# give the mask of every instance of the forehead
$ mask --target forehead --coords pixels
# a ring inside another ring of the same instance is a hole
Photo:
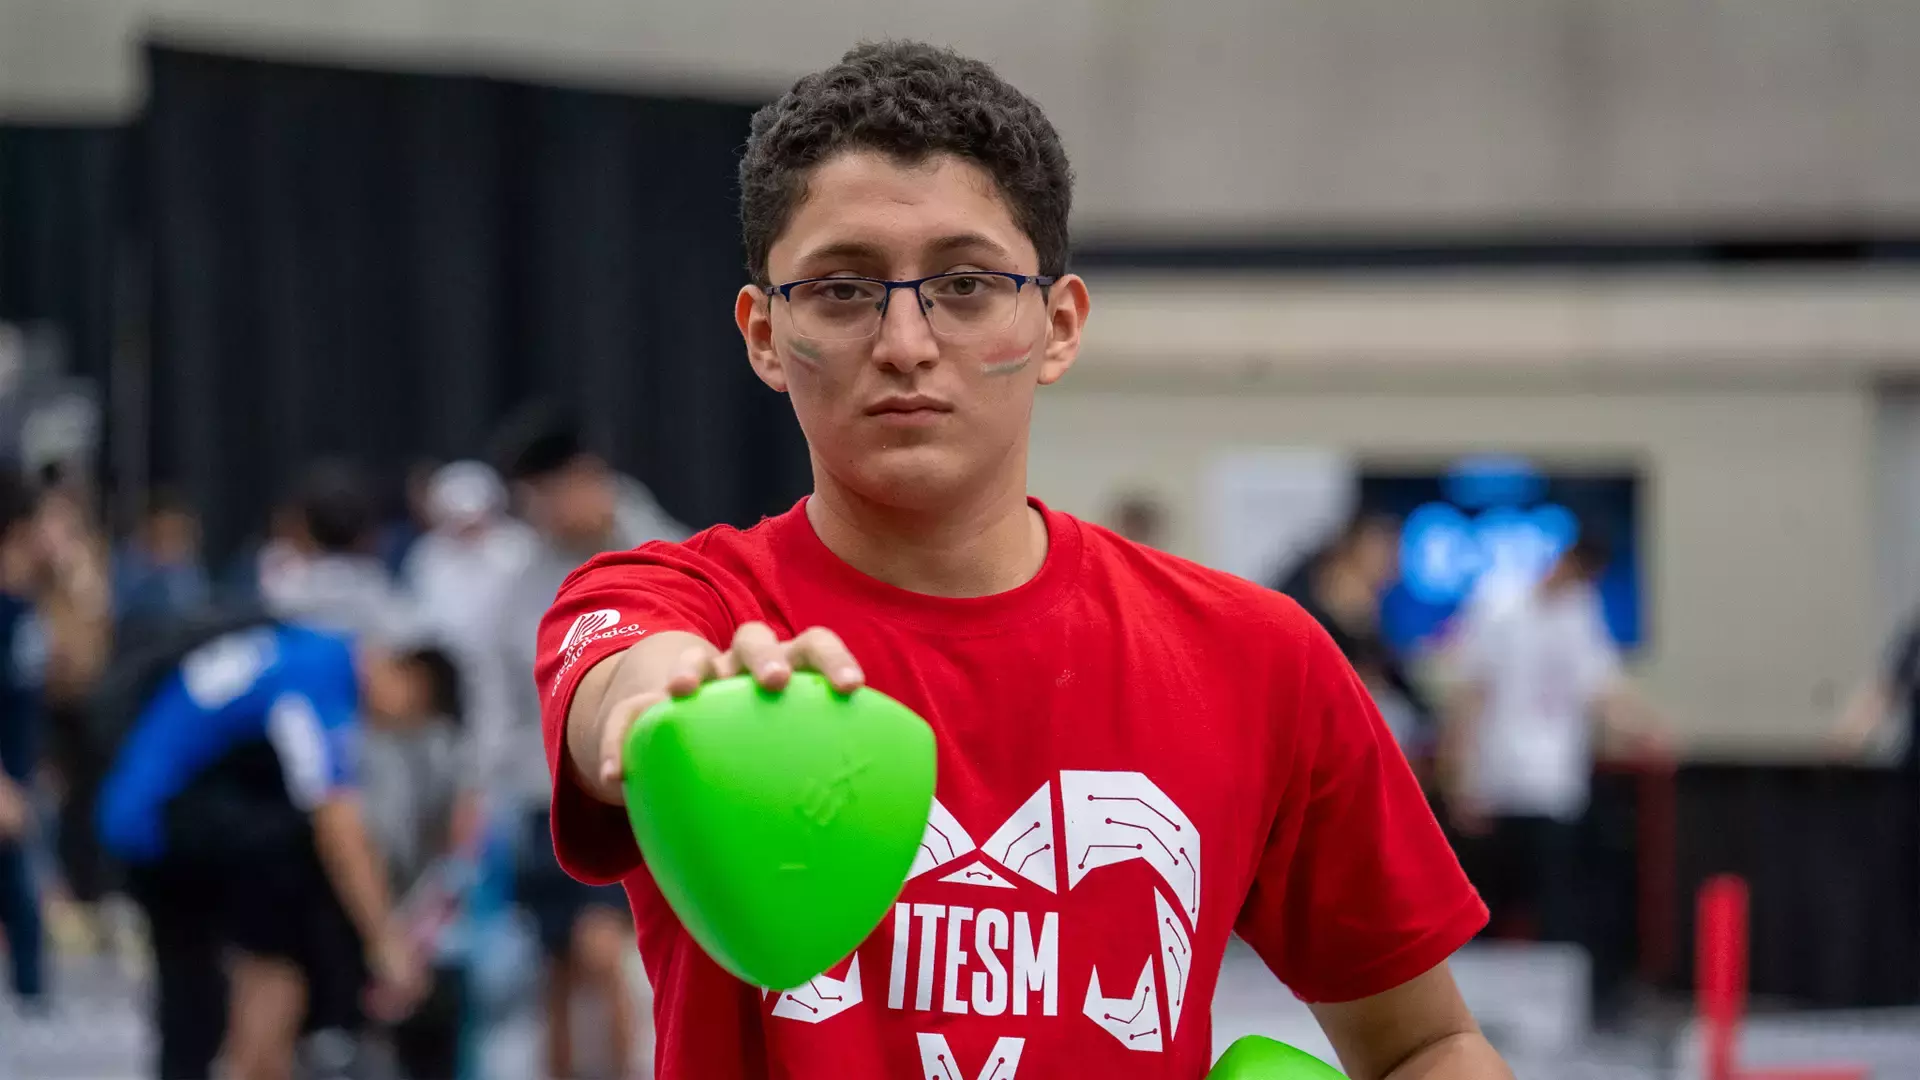
[[[846,268],[906,275],[927,268],[926,260],[949,255],[988,255],[1016,264],[996,268],[1032,271],[1038,255],[989,173],[971,161],[941,153],[910,164],[873,151],[848,151],[828,159],[811,169],[804,194],[788,224],[769,249],[769,264],[775,280]]]

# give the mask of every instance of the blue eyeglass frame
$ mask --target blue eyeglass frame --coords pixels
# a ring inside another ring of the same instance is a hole
[[[962,271],[951,271],[910,280],[891,280],[845,275],[833,275],[802,279],[768,287],[769,304],[776,293],[791,305],[791,290],[806,285],[831,281],[862,282],[881,285],[884,291],[877,308],[883,321],[894,291],[901,289],[910,289],[918,295],[919,287],[930,281],[952,277],[970,277],[991,276],[1012,280],[1016,286],[1016,294],[1029,283],[1045,289],[1060,280],[1054,275],[1028,275],[1010,272],[982,270]],[[922,305],[923,316],[927,309]]]

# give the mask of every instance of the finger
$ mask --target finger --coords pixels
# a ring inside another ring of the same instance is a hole
[[[650,692],[621,700],[613,706],[601,735],[599,779],[602,784],[618,786],[624,778],[624,747],[627,736],[635,720],[658,702],[666,699],[667,695],[660,692]]]
[[[737,630],[730,650],[743,670],[751,674],[757,683],[769,689],[781,689],[786,685],[792,669],[786,650],[771,627],[762,621],[744,624]]]
[[[666,687],[667,692],[676,697],[682,697],[693,693],[705,682],[718,676],[715,663],[719,655],[718,650],[709,644],[704,642],[689,648],[678,657],[669,671]]]
[[[794,667],[816,671],[826,676],[837,691],[848,692],[861,685],[864,678],[863,673],[848,648],[836,633],[823,627],[813,627],[803,632],[790,643],[788,653]]]

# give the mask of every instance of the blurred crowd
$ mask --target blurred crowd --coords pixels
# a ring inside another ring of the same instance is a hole
[[[1313,616],[1352,665],[1413,769],[1470,877],[1492,912],[1488,936],[1579,945],[1589,956],[1589,1021],[1605,1029],[1625,1022],[1634,994],[1624,942],[1605,940],[1602,930],[1618,920],[1603,907],[1613,898],[1632,895],[1632,883],[1603,881],[1610,864],[1596,848],[1592,800],[1595,771],[1609,761],[1633,769],[1668,769],[1673,758],[1668,722],[1628,676],[1618,646],[1607,626],[1597,585],[1613,557],[1604,537],[1589,524],[1523,587],[1485,587],[1473,595],[1433,636],[1408,647],[1394,643],[1381,621],[1389,593],[1402,578],[1403,523],[1391,514],[1361,509],[1269,583]],[[1148,494],[1128,493],[1107,514],[1116,531],[1138,543],[1164,544],[1166,510]]]
[[[574,882],[555,861],[546,816],[550,786],[532,675],[537,623],[564,577],[593,554],[688,535],[639,482],[613,469],[559,413],[532,408],[511,420],[485,456],[416,465],[392,499],[349,460],[314,461],[291,482],[260,531],[222,566],[209,563],[195,506],[174,492],[156,492],[125,535],[109,536],[87,484],[56,469],[0,482],[0,697],[0,939],[22,1013],[31,1016],[60,994],[49,950],[107,953],[134,967],[159,966],[160,1073],[201,1068],[227,1028],[230,1066],[246,1008],[182,980],[192,960],[168,908],[155,899],[150,868],[126,865],[115,839],[143,832],[127,815],[125,746],[167,695],[159,688],[174,671],[191,684],[192,659],[245,627],[290,626],[350,641],[359,667],[358,721],[340,783],[349,784],[382,873],[398,935],[414,948],[416,986],[388,1047],[402,1075],[453,1076],[462,1036],[462,966],[447,959],[454,910],[488,873],[541,948],[548,1075],[575,1076],[575,999],[597,999],[594,1054],[617,1076],[639,1061],[644,1009],[633,998],[625,956],[634,948],[623,894]],[[372,976],[394,975],[370,946]],[[283,1062],[262,1062],[254,1075],[282,1075]],[[276,745],[294,788],[286,748]]]

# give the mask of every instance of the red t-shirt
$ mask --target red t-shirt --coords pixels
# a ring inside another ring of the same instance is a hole
[[[1437,965],[1480,930],[1486,916],[1368,695],[1325,633],[1288,598],[1239,579],[1145,548],[1043,506],[1051,544],[1039,575],[1013,591],[974,599],[931,598],[859,574],[821,544],[801,505],[746,531],[714,527],[681,544],[654,543],[594,560],[567,581],[541,627],[538,664],[549,764],[555,768],[554,833],[561,864],[585,881],[625,883],[656,1000],[658,1075],[666,1080],[812,1079],[922,1076],[938,1080],[1106,1076],[1195,1080],[1211,1066],[1210,1006],[1228,937],[1237,931],[1297,995],[1308,1001],[1347,1001],[1387,990]],[[561,766],[563,720],[581,675],[646,632],[682,629],[724,646],[738,625],[756,619],[787,636],[818,624],[838,632],[861,664],[869,684],[915,709],[938,735],[938,789],[922,851],[893,913],[854,955],[803,988],[768,994],[728,976],[686,935],[645,870],[621,810],[591,801]]]

